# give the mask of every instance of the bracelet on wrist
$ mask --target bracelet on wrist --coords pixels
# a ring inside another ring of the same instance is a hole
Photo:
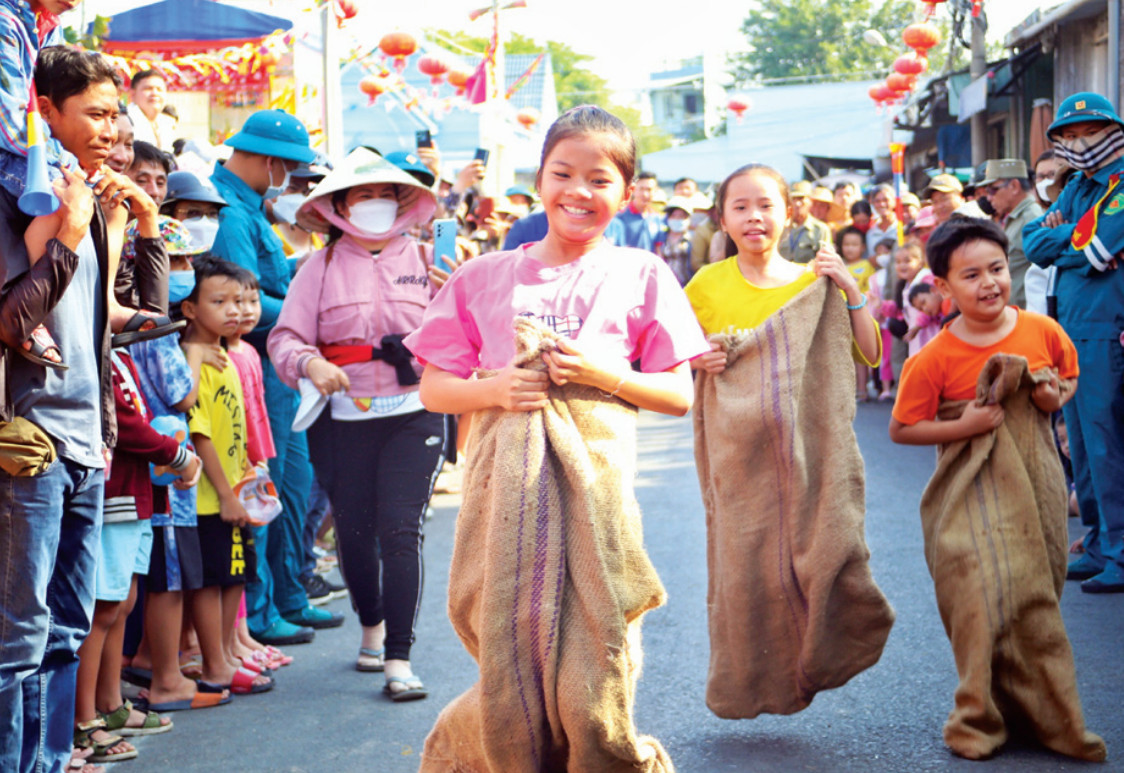
[[[628,377],[623,375],[615,387],[611,392],[607,393],[602,392],[603,395],[607,397],[613,397],[617,396],[619,391],[627,383]]]
[[[868,298],[864,295],[860,303],[856,305],[853,305],[849,303],[846,303],[846,306],[849,311],[856,311],[864,309],[868,303]]]

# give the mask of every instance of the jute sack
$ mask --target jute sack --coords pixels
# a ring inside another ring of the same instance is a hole
[[[944,727],[945,743],[955,752],[970,759],[990,756],[1008,739],[1008,722],[1025,723],[1042,744],[1060,753],[1087,760],[1104,760],[1106,752],[1102,739],[1086,731],[1077,689],[1072,654],[1059,607],[1067,560],[1067,489],[1048,418],[1031,403],[1030,392],[1047,372],[1029,373],[1025,358],[996,353],[988,361],[978,381],[976,399],[981,404],[1002,404],[1006,416],[995,431],[940,447],[936,470],[920,501],[926,557],[933,580],[940,613],[954,653],[960,679],[954,707]],[[942,404],[938,417],[948,421],[962,414],[965,401]]]
[[[669,757],[656,739],[636,735],[632,716],[635,688],[640,670],[640,624],[643,613],[664,603],[665,592],[643,548],[639,508],[634,496],[636,408],[593,388],[571,384],[550,389],[550,406],[534,412],[481,411],[474,416],[472,452],[466,473],[450,572],[448,613],[457,634],[479,665],[480,680],[443,710],[425,743],[420,770],[465,773],[529,773],[541,771],[660,773],[674,771]],[[541,355],[557,337],[540,324],[521,317],[515,321],[517,358],[529,367],[542,367]]]
[[[751,718],[763,713],[788,714],[803,710],[819,691],[839,686],[878,661],[894,619],[893,611],[872,578],[864,536],[864,467],[852,425],[855,412],[851,325],[842,296],[826,278],[811,284],[756,329],[714,336],[728,353],[728,366],[722,374],[697,373],[694,419],[696,461],[707,519],[708,609],[711,653],[706,698],[709,709],[722,718]]]

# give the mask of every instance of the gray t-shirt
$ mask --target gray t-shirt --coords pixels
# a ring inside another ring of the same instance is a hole
[[[101,321],[104,313],[105,291],[92,238],[88,233],[77,249],[78,267],[62,298],[46,318],[45,325],[59,347],[63,361],[70,369],[62,371],[37,365],[18,355],[10,358],[11,394],[15,413],[37,424],[55,441],[59,455],[89,468],[99,469],[105,466],[102,454],[101,383],[98,366],[103,329]]]

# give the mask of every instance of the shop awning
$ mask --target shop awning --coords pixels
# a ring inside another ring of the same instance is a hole
[[[211,0],[164,0],[114,15],[109,23],[109,35],[105,41],[105,50],[111,54],[142,51],[173,55],[200,52],[241,45],[261,39],[274,32],[289,30],[293,25],[289,19],[244,9]]]

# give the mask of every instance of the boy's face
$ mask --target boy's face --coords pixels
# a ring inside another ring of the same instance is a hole
[[[964,243],[952,253],[946,278],[934,278],[938,288],[943,294],[952,298],[964,316],[971,320],[985,322],[994,320],[1002,315],[1009,300],[1011,280],[1006,252],[997,244],[983,239]]]
[[[184,301],[183,306],[184,315],[203,331],[216,338],[232,336],[237,332],[241,321],[243,288],[240,282],[232,278],[223,276],[212,276],[204,278],[198,289],[197,301]]]
[[[158,207],[162,204],[167,194],[167,175],[162,165],[148,162],[139,162],[132,165],[128,171],[128,176],[143,190],[151,197]]]
[[[930,317],[939,317],[941,309],[942,297],[936,293],[930,292],[918,294],[911,302],[914,308]]]
[[[258,288],[244,288],[243,291],[239,329],[240,335],[246,335],[254,329],[260,320],[261,314],[260,296]]]

